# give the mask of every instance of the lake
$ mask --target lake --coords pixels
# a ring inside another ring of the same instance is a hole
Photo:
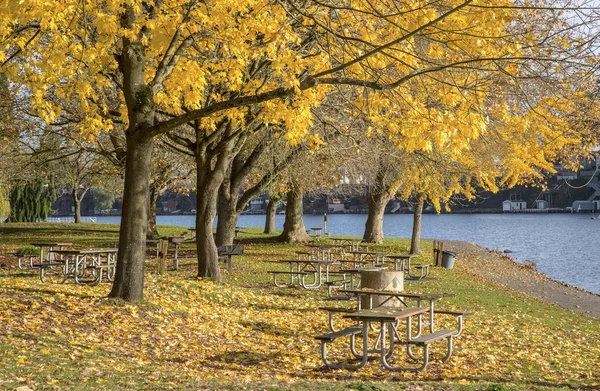
[[[537,270],[556,280],[600,294],[600,220],[592,219],[590,214],[427,214],[423,215],[422,238],[462,240],[478,243],[491,249],[512,250],[511,256],[519,262],[536,264]],[[334,214],[328,216],[327,229],[332,235],[362,236],[367,216],[358,214]],[[409,238],[412,233],[412,215],[404,214],[387,214],[384,220],[384,233],[386,237]],[[195,226],[195,216],[158,216],[158,224],[178,225],[188,227]],[[239,226],[252,227],[263,227],[265,215],[242,215],[238,223]],[[305,215],[304,220],[306,228],[323,227],[323,216]],[[120,223],[120,217],[97,217],[97,223]],[[276,215],[276,227],[282,230],[284,215]]]

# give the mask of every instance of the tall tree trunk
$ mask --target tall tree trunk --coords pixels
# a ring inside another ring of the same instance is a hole
[[[412,233],[410,254],[418,255],[420,252],[420,242],[421,232],[422,218],[422,214],[424,203],[424,197],[418,194],[416,203],[414,207],[413,228]]]
[[[281,197],[270,196],[268,202],[266,213],[266,216],[264,233],[271,234],[275,232],[275,225],[276,209]]]
[[[385,208],[391,198],[386,191],[382,193],[377,192],[370,195],[368,199],[368,217],[365,226],[365,231],[363,237],[363,241],[368,242],[382,244],[384,239],[383,228],[383,223]]]
[[[72,194],[74,203],[74,223],[81,223],[81,201],[77,194],[78,192],[78,188],[76,187],[72,190]]]
[[[129,126],[125,132],[127,148],[126,155],[122,214],[119,235],[119,247],[115,279],[109,296],[123,299],[130,302],[135,302],[143,299],[144,275],[144,266],[146,255],[146,231],[148,208],[149,185],[152,167],[151,162],[154,141],[152,137],[145,134],[145,130],[153,126],[155,113],[152,88],[146,84],[144,71],[146,59],[145,49],[140,40],[134,41],[124,37],[122,54],[119,60],[123,75],[123,93],[128,111]],[[122,25],[131,28],[134,20],[133,10],[129,7],[122,17]]]
[[[237,222],[239,216],[237,212],[237,205],[239,197],[239,192],[236,190],[231,188],[229,179],[226,176],[219,188],[218,197],[218,213],[216,237],[216,246],[228,245],[232,245],[235,237],[235,229]]]
[[[127,134],[127,154],[125,166],[125,175],[122,214],[119,235],[119,249],[115,280],[109,296],[123,299],[130,302],[136,302],[143,299],[144,273],[144,264],[146,256],[146,241],[148,206],[149,183],[151,172],[151,161],[153,146],[153,139],[132,136]]]
[[[277,238],[281,241],[290,243],[307,242],[311,240],[311,239],[307,233],[303,220],[303,192],[298,189],[292,189],[287,194],[286,215],[282,234]]]
[[[146,235],[147,240],[153,240],[159,237],[156,220],[156,207],[157,199],[159,195],[159,186],[155,181],[149,186],[148,209],[148,217]]]
[[[199,143],[195,155],[197,170],[197,188],[196,243],[198,259],[198,277],[213,279],[220,283],[222,278],[218,262],[217,246],[214,239],[212,226],[216,215],[217,201],[219,190],[223,182],[233,155],[232,150],[235,140],[233,139],[221,146],[215,160],[212,153],[205,143]],[[197,123],[197,139],[202,140],[203,131]]]
[[[216,204],[218,188],[213,188],[209,185],[198,189],[196,224],[196,244],[198,259],[198,277],[213,279],[220,283],[222,278],[218,262],[217,247],[213,235],[213,230],[212,226],[216,213]]]

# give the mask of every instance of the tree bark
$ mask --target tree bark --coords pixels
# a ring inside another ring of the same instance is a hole
[[[277,238],[281,241],[289,243],[298,243],[307,242],[311,240],[307,232],[302,218],[303,214],[303,192],[298,189],[292,189],[287,194],[286,215],[282,234]]]
[[[413,228],[412,233],[410,254],[418,255],[420,252],[420,242],[422,219],[422,214],[424,203],[424,199],[422,196],[418,196],[417,201],[414,207]]]
[[[266,216],[264,233],[269,234],[275,233],[275,221],[277,205],[279,204],[280,198],[278,197],[270,196],[268,202],[266,213]]]
[[[115,280],[109,296],[123,299],[130,302],[136,302],[143,299],[144,273],[144,264],[146,256],[146,241],[148,206],[149,182],[151,171],[151,161],[153,145],[153,139],[149,138],[143,139],[127,135],[127,156],[125,166],[125,176],[122,213],[119,235],[119,249]]]
[[[155,111],[152,88],[146,84],[145,73],[146,52],[140,40],[132,41],[128,38],[124,38],[122,55],[119,61],[123,74],[123,93],[128,112],[129,125],[125,133],[127,146],[126,155],[122,214],[119,235],[119,247],[115,279],[109,296],[131,302],[136,302],[143,299],[144,275],[144,266],[146,255],[146,241],[148,210],[149,185],[152,167],[151,163],[154,140],[152,136],[147,130],[154,125]],[[128,7],[122,18],[123,26],[131,28],[135,19],[133,9]]]
[[[211,150],[203,138],[203,131],[197,122],[196,127],[196,139],[201,140],[196,147],[195,155],[197,171],[197,190],[196,241],[198,260],[198,277],[213,279],[220,283],[222,278],[218,262],[218,255],[212,227],[216,215],[218,194],[233,157],[233,147],[236,140],[230,135],[234,131],[228,122],[222,125],[228,128],[224,136],[232,138],[218,146],[218,151]]]
[[[74,204],[74,223],[81,223],[81,202],[78,196],[78,190],[75,186],[72,191],[72,193]]]
[[[218,197],[218,213],[216,237],[216,246],[228,245],[232,245],[235,237],[235,229],[239,216],[237,209],[237,207],[239,196],[239,190],[234,189],[230,184],[230,180],[226,177],[219,188]]]
[[[382,193],[372,193],[368,199],[368,217],[365,226],[365,230],[362,241],[380,244],[383,243],[384,236],[383,231],[383,223],[385,208],[391,197],[386,192]]]
[[[206,185],[203,188],[198,187],[197,209],[196,220],[196,244],[198,259],[198,277],[212,279],[220,283],[222,278],[218,262],[218,258],[217,247],[214,239],[212,226],[216,213],[216,205],[218,188],[211,188],[210,184]]]
[[[155,181],[149,186],[148,209],[148,216],[146,236],[147,240],[153,240],[159,237],[156,220],[156,207],[157,199],[159,195],[159,185]]]

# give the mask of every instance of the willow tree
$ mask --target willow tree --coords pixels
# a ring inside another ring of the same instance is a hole
[[[349,85],[379,91],[379,95],[358,105],[377,107],[389,92],[409,99],[424,88],[439,101],[450,88],[458,106],[476,102],[479,91],[489,91],[495,79],[510,79],[532,72],[547,72],[551,61],[567,58],[576,63],[575,51],[587,50],[587,41],[576,42],[553,2],[535,1],[533,7],[517,5],[507,0],[395,1],[387,2],[355,1],[273,2],[266,0],[207,1],[189,0],[110,0],[99,2],[25,0],[17,2],[0,2],[0,36],[4,44],[0,56],[2,70],[14,84],[26,86],[31,92],[33,106],[44,120],[52,123],[62,108],[46,96],[53,95],[66,102],[78,99],[85,117],[79,124],[84,134],[112,129],[115,121],[107,116],[109,102],[117,101],[126,139],[126,160],[123,208],[116,278],[110,295],[134,302],[143,298],[145,243],[151,161],[154,137],[196,122],[200,139],[197,162],[209,168],[199,177],[207,207],[197,222],[206,230],[214,217],[213,202],[232,152],[231,137],[246,130],[245,116],[252,106],[260,105],[263,123],[284,123],[288,142],[297,142],[305,136],[312,121],[311,108],[322,101],[332,85]],[[419,124],[421,113],[408,116],[417,124],[401,142],[409,149],[427,148],[424,139],[450,137],[454,148],[461,149],[472,136],[470,129],[457,128],[450,136],[445,130],[431,135]],[[199,277],[220,278],[212,234],[202,236],[206,246],[199,245]],[[437,117],[446,113],[431,107],[430,116]],[[569,15],[578,14],[574,6]],[[394,112],[393,100],[388,111]],[[590,19],[583,11],[580,17]]]
[[[48,180],[40,180],[14,186],[10,194],[11,212],[8,221],[13,222],[33,222],[46,221],[51,211],[51,205],[56,199],[56,188],[52,179]]]

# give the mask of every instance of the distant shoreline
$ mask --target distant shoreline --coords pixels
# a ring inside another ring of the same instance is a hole
[[[583,214],[593,214],[599,211],[583,210],[578,212],[560,209],[549,209],[545,210],[535,209],[526,209],[524,210],[507,211],[497,210],[469,210],[443,211],[439,214],[525,214],[529,213],[544,214],[552,213]],[[181,213],[157,213],[157,216],[194,216],[196,213],[186,212]],[[121,214],[87,214],[81,217],[112,217],[121,216]],[[328,215],[353,215],[357,214],[366,215],[368,212],[359,212],[337,213],[327,212]],[[51,218],[75,217],[73,214],[55,214],[48,217]],[[401,211],[403,212],[385,213],[385,215],[406,214],[413,214],[413,212],[407,211]],[[266,212],[253,212],[251,213],[242,213],[242,215],[266,215]],[[314,212],[312,213],[305,213],[305,215],[322,215],[326,212]],[[438,214],[434,211],[423,211],[423,214]],[[285,213],[277,213],[281,215]]]

